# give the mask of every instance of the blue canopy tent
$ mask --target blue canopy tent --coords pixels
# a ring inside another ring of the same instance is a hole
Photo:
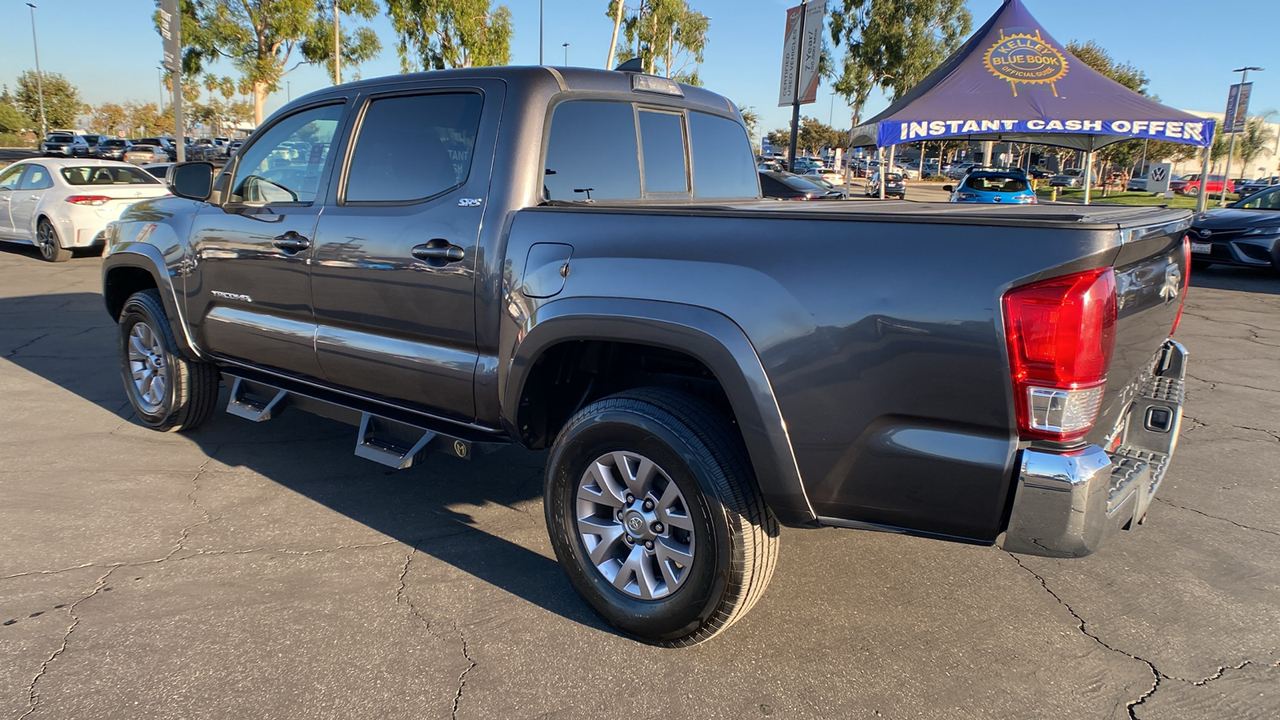
[[[1212,144],[1215,122],[1161,104],[1111,80],[1074,57],[1040,25],[1019,0],[1008,0],[969,40],[920,83],[879,115],[853,129],[851,147],[891,148],[901,143],[958,138],[980,141],[1018,141],[1083,150],[1087,153],[1087,176],[1092,176],[1093,151],[1113,143],[1138,137],[1206,147]],[[1084,202],[1089,200],[1088,182]]]

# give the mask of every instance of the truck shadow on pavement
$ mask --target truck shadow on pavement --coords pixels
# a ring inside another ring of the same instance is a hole
[[[556,615],[610,634],[618,634],[599,620],[573,591],[546,544],[540,501],[545,453],[510,447],[466,461],[438,454],[429,457],[418,467],[397,471],[354,456],[356,428],[293,409],[262,425],[218,411],[204,426],[183,435],[143,434],[144,442],[154,438],[156,453],[165,453],[179,438],[194,443],[211,460],[207,474],[251,472],[401,543]],[[103,308],[101,296],[91,293],[56,294],[0,298],[0,357],[140,427],[128,404],[119,371],[115,326]],[[215,519],[219,517],[218,483],[210,480],[206,508]],[[276,501],[270,488],[255,487],[249,478],[250,491]],[[268,518],[272,523],[307,522],[306,516]],[[481,523],[532,547],[480,529]],[[239,508],[244,498],[223,499],[229,508]],[[321,530],[303,527],[298,535],[313,537]],[[229,391],[223,386],[219,408],[225,408]],[[237,479],[238,492],[244,492],[245,481]]]

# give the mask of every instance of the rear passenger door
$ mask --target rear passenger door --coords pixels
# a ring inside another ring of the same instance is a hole
[[[406,402],[432,413],[466,421],[474,419],[474,375],[478,354],[475,335],[475,285],[478,237],[488,191],[503,90],[500,82],[477,81],[476,87],[379,93],[362,98],[334,202],[320,218],[311,273],[312,297],[317,325],[316,351],[325,376],[331,383],[367,394]]]

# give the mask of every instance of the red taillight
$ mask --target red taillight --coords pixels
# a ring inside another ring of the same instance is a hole
[[[105,196],[91,195],[73,195],[65,198],[65,202],[82,205],[100,206],[113,198]]]
[[[1179,326],[1185,304],[1185,300],[1189,283],[1191,268],[1191,260],[1190,235],[1184,235],[1182,246],[1184,264],[1183,269],[1183,282],[1179,301],[1179,305],[1172,328],[1170,331],[1171,338]]]
[[[1023,436],[1069,442],[1084,436],[1093,426],[1101,401],[1114,346],[1117,310],[1114,273],[1110,267],[1048,279],[1010,290],[1002,299],[1019,431]]]

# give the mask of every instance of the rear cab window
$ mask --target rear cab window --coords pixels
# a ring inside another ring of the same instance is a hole
[[[657,108],[638,102],[595,100],[569,100],[560,104],[553,110],[544,166],[544,198],[553,201],[620,201],[650,199],[676,200],[697,198],[754,199],[760,197],[760,186],[753,154],[744,127],[733,119],[676,107]]]

